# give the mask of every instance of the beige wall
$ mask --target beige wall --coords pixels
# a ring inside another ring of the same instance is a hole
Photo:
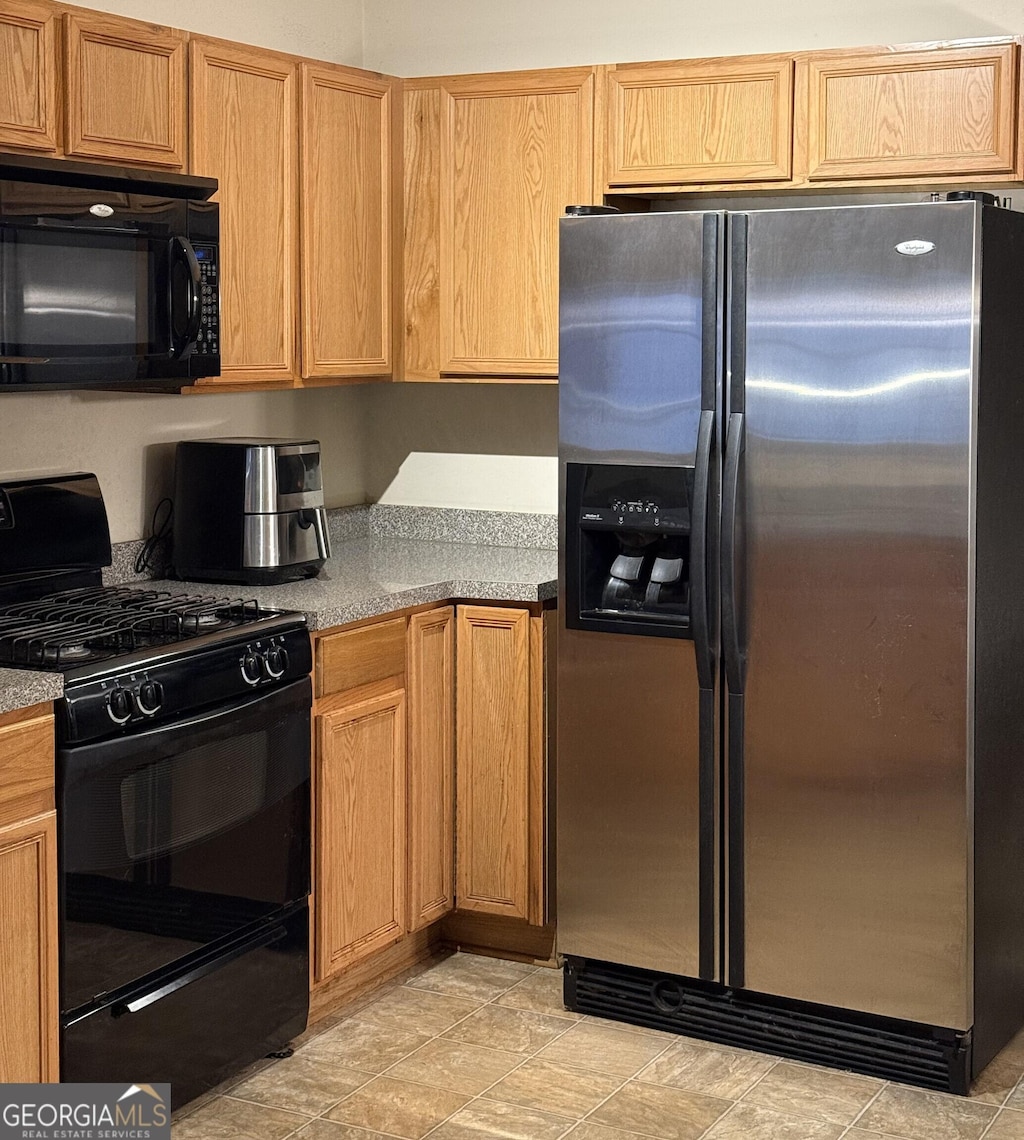
[[[362,42],[363,0],[178,0],[80,0],[82,6],[140,19],[305,56],[356,66],[362,65]],[[366,0],[371,8],[373,0]]]
[[[1024,33],[1024,13],[1020,0],[776,0],[717,0],[708,3],[695,0],[515,0],[446,0],[442,3],[424,3],[420,0],[365,0],[363,66],[405,76],[639,60],[708,56]]]
[[[361,387],[297,392],[271,392],[249,395],[124,395],[63,392],[40,394],[0,393],[0,476],[17,476],[85,470],[97,473],[107,506],[113,542],[122,541],[147,535],[153,510],[160,498],[172,492],[174,442],[180,439],[246,435],[318,438],[322,443],[325,468],[325,496],[330,506],[365,502],[366,389]]]

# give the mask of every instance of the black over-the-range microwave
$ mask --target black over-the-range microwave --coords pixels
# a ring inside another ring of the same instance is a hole
[[[50,390],[63,388],[135,391],[172,391],[220,371],[219,272],[219,207],[208,200],[218,189],[214,179],[0,153],[0,391]]]

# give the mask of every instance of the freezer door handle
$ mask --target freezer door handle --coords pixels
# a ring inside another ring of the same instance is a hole
[[[710,475],[714,430],[714,412],[706,410],[700,413],[695,465],[691,544],[691,627],[695,648],[698,683],[701,689],[712,689],[714,685],[714,658],[710,634],[708,579],[708,535],[710,500]]]
[[[739,546],[738,523],[742,462],[745,445],[744,414],[734,411],[729,417],[725,454],[723,500],[722,561],[722,641],[726,680],[731,694],[742,694],[745,674],[745,656],[741,643],[740,618],[742,602],[738,595],[741,573],[738,566]]]

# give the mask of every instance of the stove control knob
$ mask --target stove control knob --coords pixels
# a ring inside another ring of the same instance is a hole
[[[141,684],[136,699],[139,712],[146,716],[152,716],[160,709],[163,703],[163,692],[162,685],[157,681],[146,681]]]
[[[262,678],[262,661],[261,656],[251,651],[245,653],[240,659],[241,676],[248,685],[257,685]]]
[[[287,651],[282,647],[272,646],[265,655],[265,666],[268,677],[275,680],[283,676],[287,668],[289,659]]]
[[[123,725],[131,718],[134,708],[134,700],[132,692],[119,686],[111,691],[107,699],[107,712],[113,722],[119,725]]]

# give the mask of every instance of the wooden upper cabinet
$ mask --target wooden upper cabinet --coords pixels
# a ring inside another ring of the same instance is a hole
[[[191,172],[220,180],[216,199],[221,205],[221,334],[222,368],[219,382],[290,381],[298,377],[296,318],[298,300],[297,145],[297,66],[291,58],[273,52],[197,37],[190,40],[191,64],[190,90]]]
[[[52,154],[59,152],[57,108],[58,104],[57,17],[52,6],[27,0],[0,0],[0,146],[29,149]]]
[[[391,83],[342,67],[302,64],[302,115],[301,209],[303,300],[302,331],[302,373],[304,377],[376,377],[391,371],[390,213],[391,209]]]
[[[65,80],[67,139],[66,154],[83,158],[115,160],[133,164],[151,164],[180,170],[186,165],[186,36],[182,31],[112,16],[82,11],[65,15]]]
[[[558,221],[567,204],[591,202],[593,185],[593,73],[591,68],[451,78],[441,82],[440,291],[440,372],[455,375],[556,376],[558,329]]]
[[[619,66],[605,71],[606,137],[606,177],[607,187],[745,181],[787,180],[791,175],[794,58],[787,56],[756,56]]]
[[[813,52],[801,58],[801,85],[806,92],[806,176],[812,180],[849,180],[1013,173],[1017,167],[1016,134],[1018,47],[1013,41],[992,44],[919,50]]]

